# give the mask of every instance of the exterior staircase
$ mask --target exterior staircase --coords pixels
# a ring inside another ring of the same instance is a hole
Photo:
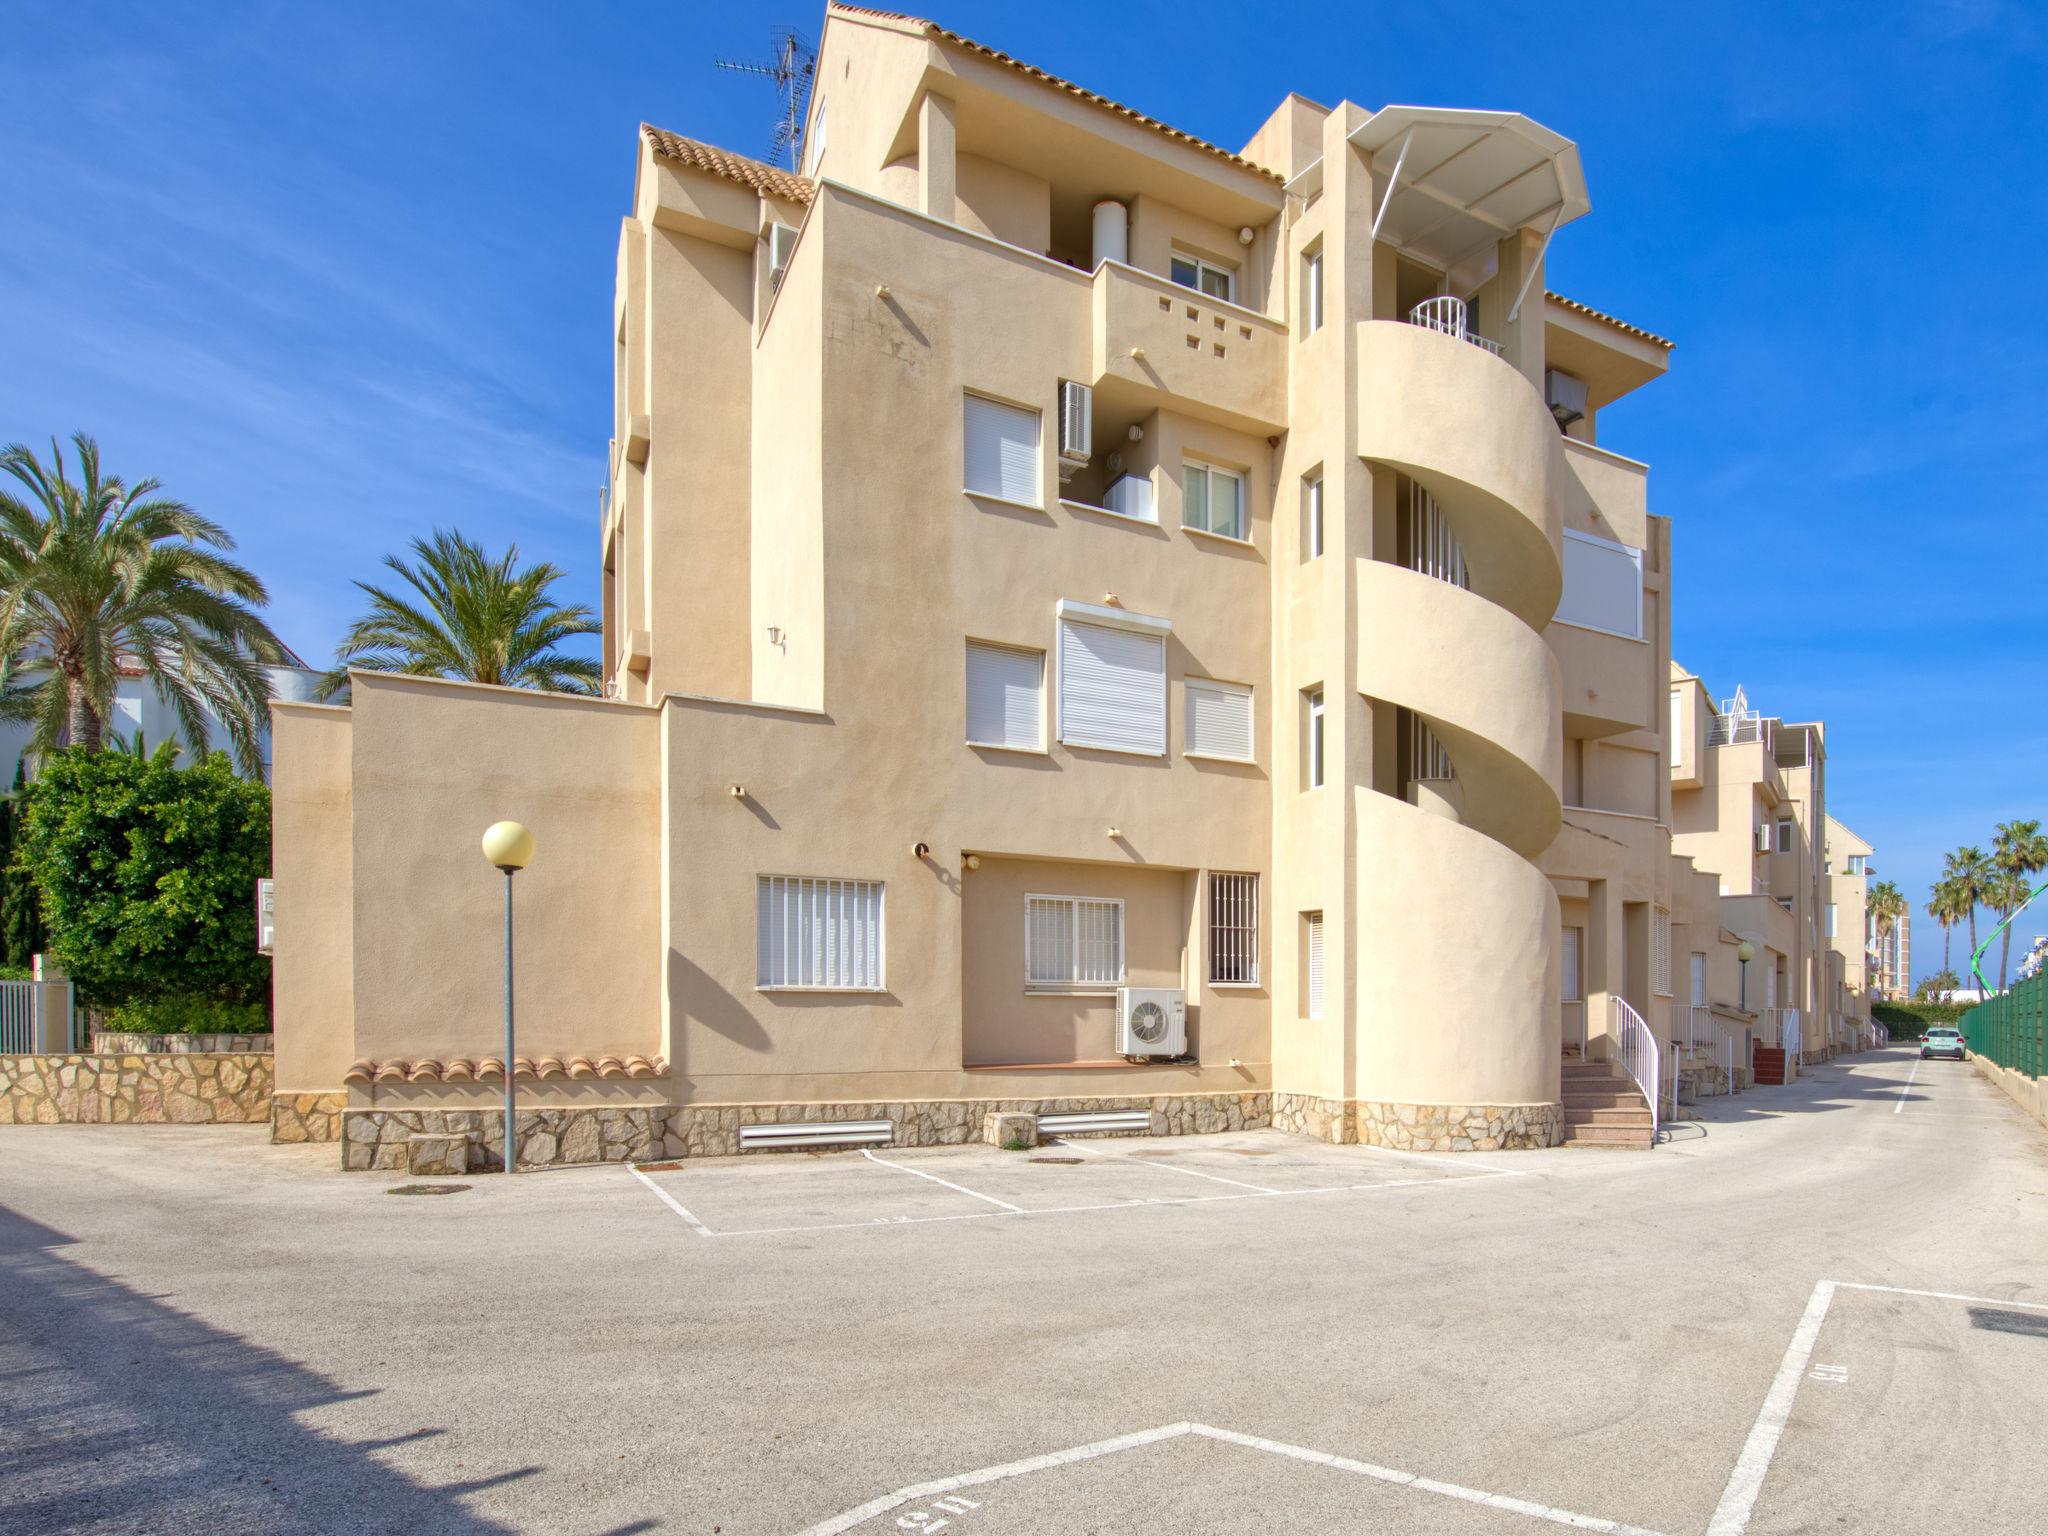
[[[1653,1145],[1654,1123],[1650,1108],[1634,1082],[1606,1062],[1585,1062],[1571,1056],[1562,1062],[1562,1098],[1564,1113],[1564,1145],[1648,1149]]]
[[[1759,1085],[1783,1085],[1787,1080],[1787,1066],[1786,1053],[1782,1048],[1764,1046],[1758,1043],[1753,1049],[1755,1082]]]

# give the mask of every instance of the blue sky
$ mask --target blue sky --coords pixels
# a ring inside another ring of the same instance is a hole
[[[1739,681],[1765,712],[1828,721],[1833,810],[1878,845],[1877,866],[1920,906],[1943,851],[2014,815],[2048,815],[2048,713],[2039,706],[2048,597],[2041,556],[2048,459],[2048,203],[2037,177],[2048,124],[2048,19],[2003,0],[1884,5],[1575,6],[1060,4],[945,4],[934,19],[1225,145],[1241,145],[1282,94],[1520,109],[1579,142],[1595,208],[1554,244],[1551,286],[1677,340],[1671,375],[1602,416],[1603,442],[1653,464],[1653,506],[1675,520],[1674,652],[1724,695]],[[777,20],[817,33],[816,5],[51,3],[11,0],[0,92],[0,441],[91,430],[121,473],[152,475],[230,527],[273,591],[276,627],[311,660],[325,660],[381,554],[440,524],[557,561],[575,598],[596,600],[596,512],[610,412],[609,314],[617,222],[627,209],[640,119],[761,154],[774,114],[766,86],[713,69],[715,56],[760,57]],[[1939,964],[1939,931],[1916,911],[1916,972]]]

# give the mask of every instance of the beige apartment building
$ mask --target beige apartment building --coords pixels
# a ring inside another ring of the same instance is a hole
[[[346,1167],[402,1165],[408,1134],[457,1128],[489,1158],[502,1075],[500,880],[476,851],[486,823],[525,821],[540,851],[519,877],[519,1091],[536,1113],[532,1162],[739,1150],[795,1125],[821,1140],[960,1141],[995,1107],[1172,1131],[1270,1123],[1328,1139],[1454,1150],[1637,1138],[1633,1114],[1716,1062],[1724,1088],[1748,1081],[1737,935],[1769,950],[1749,971],[1750,1007],[1798,1010],[1818,986],[1820,728],[1713,745],[1698,704],[1673,751],[1669,523],[1650,512],[1646,467],[1597,440],[1605,406],[1663,374],[1671,344],[1546,287],[1551,237],[1591,206],[1573,143],[1517,113],[1285,100],[1235,154],[922,20],[830,5],[798,175],[648,126],[618,244],[611,486],[603,534],[605,700],[359,673],[348,709],[280,705],[275,735],[279,1135],[343,1135]],[[1724,847],[1717,792],[1792,818],[1787,848]]]

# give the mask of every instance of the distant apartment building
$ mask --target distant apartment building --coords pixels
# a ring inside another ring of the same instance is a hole
[[[603,528],[605,701],[357,673],[349,709],[280,708],[276,922],[281,1134],[349,1124],[349,1166],[387,1166],[406,1126],[493,1103],[499,1033],[498,885],[474,839],[501,816],[529,823],[541,852],[520,876],[520,1061],[535,1104],[568,1117],[617,1111],[599,1150],[734,1151],[754,1124],[797,1121],[901,1140],[961,1140],[993,1104],[1183,1129],[1267,1122],[1334,1140],[1462,1150],[1596,1139],[1560,1075],[1626,1057],[1647,1098],[1695,1056],[1746,1076],[1748,1021],[1721,879],[1673,857],[1677,796],[1698,790],[1709,733],[1671,752],[1669,524],[1650,511],[1646,467],[1598,440],[1604,409],[1666,371],[1669,342],[1547,288],[1550,238],[1591,206],[1573,143],[1517,113],[1283,101],[1239,153],[1217,147],[918,18],[828,6],[800,174],[648,126],[618,244],[610,491]],[[1749,753],[1750,795],[1796,809],[1790,844],[1739,848],[1740,923],[1772,946],[1749,983],[1796,1008],[1816,984],[1820,728]]]
[[[1912,992],[1910,951],[1911,907],[1888,925],[1880,924],[1875,913],[1866,913],[1866,940],[1873,995],[1890,1000],[1908,999]],[[1966,985],[1974,985],[1974,979],[1965,978]]]

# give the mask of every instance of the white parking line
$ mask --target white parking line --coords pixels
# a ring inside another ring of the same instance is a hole
[[[627,1167],[634,1177],[655,1193],[657,1197],[681,1217],[701,1236],[708,1237],[716,1235],[695,1216],[649,1178],[635,1165],[628,1163]]]
[[[1118,1160],[1176,1172],[1222,1184],[1266,1194],[1274,1194],[1282,1192],[1272,1188],[1232,1179],[1169,1163],[1126,1155],[1118,1159],[1097,1149],[1058,1138],[1057,1144],[1099,1159]]]
[[[980,1193],[932,1174],[878,1157],[866,1148],[861,1154],[871,1162],[925,1179],[1012,1213],[1019,1213],[1021,1208],[997,1198]]]
[[[2024,1308],[2030,1310],[2048,1311],[2048,1302],[2032,1302],[2013,1300],[2009,1298],[1992,1298],[1929,1290],[1850,1282],[1834,1282],[1837,1288],[1957,1301],[1965,1303]]]
[[[1739,1536],[1745,1531],[1786,1424],[1795,1397],[1835,1291],[1835,1283],[1824,1280],[1816,1284],[1708,1526],[1707,1536]]]
[[[1656,1536],[1643,1528],[1433,1479],[1303,1447],[1192,1422],[1182,1422],[906,1487],[805,1529],[799,1536],[837,1536],[905,1504],[1187,1436],[1196,1436],[1387,1483],[1575,1528],[1621,1536]]]
[[[1910,1090],[1915,1080],[1920,1059],[1916,1058],[1906,1084],[1902,1085],[1899,1098],[1894,1110],[1895,1114],[1901,1112],[1905,1106],[1907,1094]]]

